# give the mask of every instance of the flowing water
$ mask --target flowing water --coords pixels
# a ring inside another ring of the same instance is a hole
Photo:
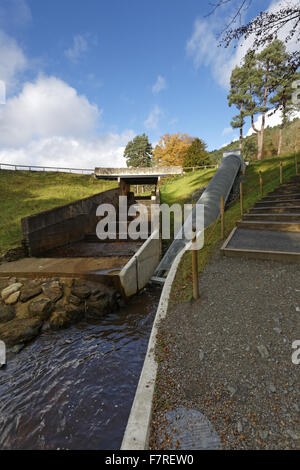
[[[98,324],[80,323],[67,330],[56,332],[46,331],[18,354],[8,359],[6,367],[0,370],[0,449],[119,449],[131,407],[143,362],[153,321],[161,292],[158,288],[150,288],[131,299],[128,305],[117,312],[108,315]]]

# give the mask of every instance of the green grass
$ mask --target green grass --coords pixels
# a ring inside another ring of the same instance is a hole
[[[161,202],[171,205],[174,203],[179,203],[183,204],[192,194],[196,190],[207,185],[216,171],[215,169],[208,169],[206,170],[200,170],[193,172],[189,173],[182,177],[165,178],[164,183],[160,188],[161,198]]]
[[[261,197],[259,183],[259,171],[262,172],[264,184],[264,195],[273,190],[280,184],[279,161],[283,161],[283,182],[287,181],[290,177],[295,176],[296,172],[295,167],[295,153],[278,158],[266,159],[260,162],[252,162],[246,171],[246,178],[243,186],[244,198],[244,210],[246,211],[252,207]],[[191,252],[186,252],[182,258],[172,287],[171,298],[171,302],[188,301],[192,299],[192,281]],[[220,221],[213,232],[214,223],[205,230],[205,241],[203,249],[199,250],[198,255],[198,261],[199,273],[203,272],[204,269],[216,248],[220,246],[221,242],[220,240],[221,232]],[[225,211],[225,237],[227,237],[236,224],[237,220],[241,219],[240,210],[240,201],[238,200]],[[179,199],[182,190],[178,187]],[[172,192],[172,198],[176,199],[176,194]],[[300,160],[300,153],[297,154]],[[299,162],[299,172],[300,170],[300,161]]]
[[[5,253],[9,249],[20,245],[21,239],[21,218],[43,211],[75,201],[117,186],[117,182],[112,182],[97,180],[90,175],[82,175],[53,172],[37,172],[0,170],[0,254]]]

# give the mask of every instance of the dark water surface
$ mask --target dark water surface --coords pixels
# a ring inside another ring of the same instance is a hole
[[[110,314],[97,324],[80,323],[67,330],[56,332],[45,332],[18,354],[8,359],[6,369],[0,369],[0,449],[119,449],[131,407],[143,362],[153,321],[159,300],[160,289],[151,288],[132,298],[126,307],[115,313]]]

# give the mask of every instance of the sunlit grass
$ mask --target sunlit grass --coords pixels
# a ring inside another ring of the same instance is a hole
[[[117,183],[95,179],[92,175],[83,175],[54,172],[42,172],[16,171],[0,170],[0,254],[4,253],[9,249],[20,245],[22,236],[21,233],[21,218],[43,211],[72,202],[79,199],[116,187]]]

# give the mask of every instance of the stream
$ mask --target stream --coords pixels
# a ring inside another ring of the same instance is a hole
[[[151,330],[161,291],[158,287],[150,287],[132,298],[125,307],[106,316],[98,324],[82,322],[66,330],[45,332],[16,355],[8,357],[6,366],[0,370],[0,449],[95,449],[116,450],[120,448],[144,359]]]

